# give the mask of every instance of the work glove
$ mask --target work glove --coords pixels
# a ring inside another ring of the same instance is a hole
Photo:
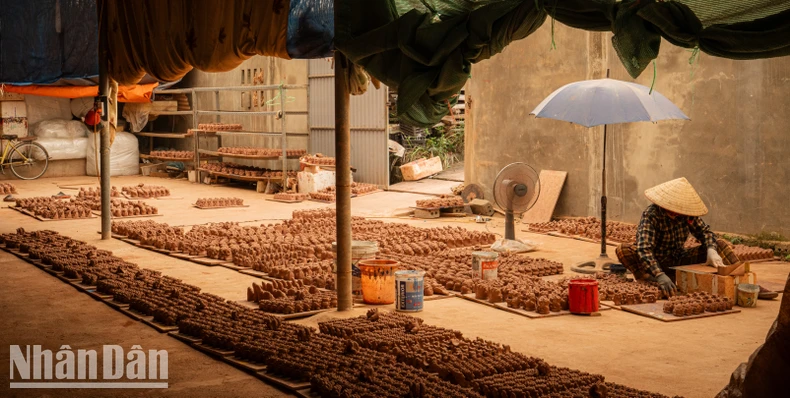
[[[667,297],[673,297],[676,293],[676,286],[672,281],[665,273],[661,273],[656,277],[656,281],[661,289]]]
[[[723,267],[724,265],[722,258],[721,258],[716,249],[712,248],[708,248],[707,251],[707,265],[708,265],[715,268],[718,267]]]

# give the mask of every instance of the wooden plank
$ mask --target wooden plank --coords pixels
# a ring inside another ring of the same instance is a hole
[[[167,334],[187,344],[200,343],[202,339],[195,337],[191,336],[175,331],[171,332]]]
[[[268,276],[268,274],[264,272],[251,269],[247,268],[247,269],[240,270],[239,272],[245,274],[258,277],[263,278]]]
[[[203,265],[208,266],[216,266],[226,262],[225,260],[213,259],[205,257],[194,257],[196,258],[191,258],[190,261]]]
[[[240,208],[249,207],[249,205],[238,205],[226,206],[206,207],[202,207],[195,204],[192,204],[193,207],[203,210],[219,209],[230,208]]]
[[[265,364],[251,362],[247,360],[239,358],[234,355],[232,356],[226,356],[222,358],[224,361],[233,366],[248,372],[253,373],[265,371],[267,367]]]
[[[294,392],[300,390],[310,387],[310,382],[307,382],[278,376],[265,371],[260,372],[256,372],[256,376],[266,382]]]
[[[98,290],[88,290],[87,293],[88,295],[97,300],[104,301],[106,305],[107,304],[106,302],[107,300],[111,300],[114,296],[106,294],[96,291]]]
[[[69,282],[69,283],[76,288],[81,291],[86,292],[90,290],[95,290],[96,286],[87,285],[82,283],[82,280],[77,280],[79,281]]]
[[[741,312],[741,310],[734,308],[730,310],[719,312],[705,312],[701,314],[679,317],[669,314],[663,312],[663,306],[666,301],[660,301],[655,303],[649,303],[630,305],[622,305],[621,307],[624,311],[666,322],[670,322],[702,318],[723,315],[733,314]]]
[[[191,343],[192,346],[200,351],[212,356],[219,357],[224,357],[228,356],[233,355],[234,351],[227,350],[215,348],[204,344],[202,343]]]
[[[304,201],[304,199],[302,200],[287,200],[272,198],[270,198],[265,200],[270,201],[284,203],[300,203]]]
[[[443,171],[441,159],[437,156],[427,159],[423,158],[402,165],[400,168],[404,181],[416,181],[425,178]]]
[[[566,179],[568,173],[564,171],[542,170],[539,175],[540,187],[540,193],[535,205],[522,215],[522,223],[538,223],[551,221],[552,216]]]
[[[142,215],[122,216],[115,216],[111,215],[111,219],[122,219],[133,218],[154,217],[163,216],[163,214],[152,214],[144,215],[140,214]],[[102,215],[101,214],[101,211],[92,211],[92,213],[98,216]]]
[[[249,267],[238,266],[231,262],[225,262],[218,265],[232,270],[239,271],[249,269]]]
[[[150,326],[156,330],[161,333],[166,333],[178,330],[178,326],[173,326],[165,325],[152,319],[143,319],[143,323],[144,323],[149,326]]]

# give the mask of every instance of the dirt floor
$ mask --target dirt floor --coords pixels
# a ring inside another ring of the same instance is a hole
[[[534,320],[457,298],[427,301],[423,312],[416,314],[431,324],[462,331],[467,337],[480,337],[510,345],[513,350],[546,359],[550,364],[603,374],[607,380],[664,394],[697,397],[712,397],[728,382],[730,373],[760,345],[778,312],[779,301],[760,301],[758,307],[732,315],[666,323],[615,310],[603,311],[600,317],[564,316]],[[51,276],[5,252],[0,252],[0,267],[4,274],[0,281],[0,310],[4,314],[0,330],[0,351],[3,358],[8,358],[9,344],[41,344],[56,351],[63,343],[75,348],[95,348],[105,344],[142,345],[144,349],[168,349],[170,365],[169,390],[152,393],[170,396],[277,396],[286,395],[255,378],[218,361],[113,310]],[[169,186],[175,200],[148,200],[164,215],[152,219],[174,225],[190,225],[224,221],[270,223],[289,218],[293,210],[331,206],[319,203],[286,204],[264,200],[269,196],[236,187],[196,185],[188,182],[136,176],[112,178],[116,187],[141,183]],[[0,233],[12,232],[20,226],[28,230],[51,229],[108,250],[125,259],[201,287],[205,291],[233,300],[245,300],[247,287],[258,278],[220,267],[208,267],[162,255],[115,240],[100,241],[100,219],[41,222],[9,209],[0,206]],[[502,233],[504,220],[496,218],[487,224],[478,224],[466,219],[414,220],[395,216],[424,196],[411,193],[385,192],[352,199],[353,214],[421,226],[461,225],[467,228]],[[539,250],[531,255],[563,262],[568,275],[572,264],[598,255],[598,244],[523,232],[517,224],[518,236],[538,242]],[[14,182],[23,197],[51,195],[59,191],[76,194],[76,190],[64,188],[72,185],[98,186],[97,178],[77,177]],[[8,361],[0,357],[0,373],[5,378],[0,387],[0,396],[108,396],[107,391],[8,390]],[[790,270],[790,263],[769,262],[752,265],[759,281],[783,284]],[[250,208],[202,210],[190,206],[198,197],[241,197]],[[348,313],[326,313],[297,322],[312,325],[329,317],[361,315],[368,308],[358,308]],[[124,395],[139,396],[153,392],[128,390]]]

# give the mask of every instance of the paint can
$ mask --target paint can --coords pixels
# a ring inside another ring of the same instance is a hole
[[[576,314],[591,314],[599,311],[599,292],[598,281],[593,279],[577,279],[569,281],[569,293],[568,302],[570,312]]]
[[[756,307],[759,293],[760,289],[759,285],[753,284],[747,284],[744,283],[737,285],[736,304],[741,307]]]
[[[374,259],[378,251],[378,243],[374,241],[352,241],[352,248],[351,255],[352,259],[351,263],[352,273],[352,294],[354,298],[362,299],[361,273],[358,265],[359,261],[367,259]],[[333,273],[337,274],[337,242],[332,242],[332,250],[335,254],[333,264]]]
[[[497,279],[498,261],[498,253],[494,252],[480,251],[472,252],[472,277],[475,278],[485,280],[493,280]]]
[[[423,310],[424,296],[424,279],[425,271],[413,270],[402,270],[395,272],[395,288],[396,298],[395,303],[396,307],[396,311],[407,312],[419,312]]]

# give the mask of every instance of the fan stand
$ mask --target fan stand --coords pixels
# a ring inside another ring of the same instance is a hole
[[[510,180],[504,180],[503,183],[508,186],[508,195],[509,199],[505,211],[505,234],[501,245],[498,245],[503,249],[500,251],[506,251],[515,253],[528,251],[527,245],[515,238],[515,216],[512,207],[512,200],[513,196],[524,197],[527,193],[528,189],[526,185]]]
[[[596,259],[579,263],[571,267],[571,270],[578,273],[591,274],[602,272],[610,272],[610,266],[616,263],[607,255],[606,232],[607,198],[606,195],[606,148],[607,128],[604,124],[603,139],[602,186],[601,209],[601,253]]]

